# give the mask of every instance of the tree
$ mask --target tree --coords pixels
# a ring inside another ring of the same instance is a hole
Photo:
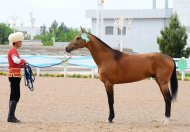
[[[13,28],[12,30],[10,27],[3,23],[0,23],[0,44],[4,44],[8,43],[8,38],[9,34],[13,32]]]
[[[40,27],[40,33],[41,35],[45,35],[46,33],[46,28],[45,23],[44,25]]]
[[[35,39],[41,40],[44,46],[52,46],[53,44],[52,38],[53,36],[51,33],[47,32],[47,33],[42,35],[38,35],[34,36],[34,40]]]
[[[185,49],[185,47],[187,44],[187,35],[186,30],[184,26],[181,26],[180,22],[179,22],[177,14],[175,14],[170,17],[170,19],[169,26],[161,30],[161,36],[159,37],[157,37],[157,42],[159,46],[159,48],[161,52],[170,56],[174,58],[188,57],[190,53],[190,48]]]
[[[40,35],[35,36],[34,38],[36,39],[40,39],[44,45],[49,46],[53,45],[53,39],[51,38],[54,38],[56,42],[67,42],[72,40],[79,32],[77,29],[69,28],[63,23],[63,22],[59,25],[56,21],[55,19],[52,24],[48,29],[46,32],[46,27],[45,25],[41,26],[41,28]]]
[[[63,23],[65,22],[62,22],[60,26],[58,27],[60,31],[67,32],[68,30],[67,26]]]

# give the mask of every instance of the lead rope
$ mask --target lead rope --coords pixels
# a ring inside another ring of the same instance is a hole
[[[70,56],[66,59],[61,61],[61,62],[47,66],[36,66],[28,63],[28,65],[32,66],[33,67],[45,68],[54,66],[59,65],[69,60],[69,58],[70,60],[72,56]]]
[[[59,63],[48,66],[42,67],[32,65],[28,63],[25,63],[24,66],[24,74],[25,86],[27,86],[32,92],[34,89],[33,84],[35,80],[35,77],[32,71],[31,65],[33,67],[37,67],[41,68],[50,67],[57,65],[58,65],[67,61],[70,59],[71,59],[72,56],[70,56],[70,57],[65,60],[64,60]]]
[[[34,89],[33,85],[35,78],[35,77],[30,66],[29,67],[28,63],[25,63],[24,66],[24,76],[25,74],[24,78],[25,82],[25,86],[27,86],[32,92]]]

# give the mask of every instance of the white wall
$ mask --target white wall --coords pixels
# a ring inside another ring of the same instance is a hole
[[[23,27],[19,26],[21,27],[18,26],[14,28],[16,28],[16,30],[21,31],[27,32],[27,35],[30,35],[33,40],[33,37],[39,34],[40,32],[40,27],[33,27],[35,28],[31,27]]]
[[[159,48],[157,42],[157,38],[160,34],[160,30],[164,27],[164,23],[168,24],[168,19],[165,23],[164,21],[166,20],[162,19],[133,19],[131,28],[126,30],[126,35],[123,35],[122,39],[123,43],[123,48],[128,48],[133,49],[134,52],[140,53],[155,52],[159,52]],[[114,27],[114,35],[104,35],[102,39],[105,43],[112,47],[117,48],[118,46],[118,41],[120,41],[121,37],[120,35],[118,36],[116,27],[115,29]],[[114,26],[114,19],[106,19],[104,22],[104,32],[106,26]],[[96,22],[94,18],[92,21],[92,26],[91,30],[94,35],[96,32]],[[124,24],[127,25],[127,22]]]
[[[181,22],[186,26],[190,26],[190,0],[174,0],[174,6],[173,10],[175,13],[176,11],[179,16]]]
[[[174,6],[173,11],[176,12],[177,12],[179,19],[182,25],[185,25],[183,26],[188,27],[189,30],[190,28],[190,0],[174,0]],[[190,47],[190,31],[188,30],[187,29],[188,33],[188,38],[187,42],[189,47]]]
[[[105,35],[105,27],[108,26],[114,26],[114,18],[121,16],[125,16],[125,18],[132,18],[133,18],[132,22],[132,26],[131,29],[127,29],[126,31],[126,35],[122,36],[122,42],[123,48],[127,48],[131,49],[135,52],[140,53],[155,52],[159,52],[159,47],[157,43],[157,38],[160,34],[161,29],[168,24],[169,19],[172,13],[172,9],[163,10],[165,9],[157,9],[153,10],[106,10],[104,13],[104,21],[103,25],[104,29],[104,34],[102,38],[103,41],[110,46],[114,48],[118,48],[118,43],[121,39],[121,36],[118,36],[117,31],[117,29],[114,30],[114,35]],[[90,18],[91,18],[92,22],[91,29],[92,34],[96,35],[96,11],[94,10],[87,10],[86,12],[86,16]],[[124,26],[127,27],[127,23],[128,23],[127,19],[126,20]]]

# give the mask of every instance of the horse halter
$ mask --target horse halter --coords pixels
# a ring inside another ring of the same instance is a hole
[[[78,48],[79,43],[80,43],[83,39],[86,43],[90,41],[89,37],[88,37],[87,33],[82,33],[80,36],[80,40],[79,40],[75,43],[74,44],[75,48]],[[78,37],[77,39],[79,39]]]
[[[73,44],[75,48],[78,48],[79,43],[82,41],[81,37],[79,41],[78,39],[77,42]]]

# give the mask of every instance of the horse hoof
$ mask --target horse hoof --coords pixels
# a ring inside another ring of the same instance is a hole
[[[162,121],[163,126],[164,125],[168,125],[170,120],[169,119],[168,117],[164,117]]]
[[[113,123],[113,121],[112,120],[108,120],[108,123]]]

